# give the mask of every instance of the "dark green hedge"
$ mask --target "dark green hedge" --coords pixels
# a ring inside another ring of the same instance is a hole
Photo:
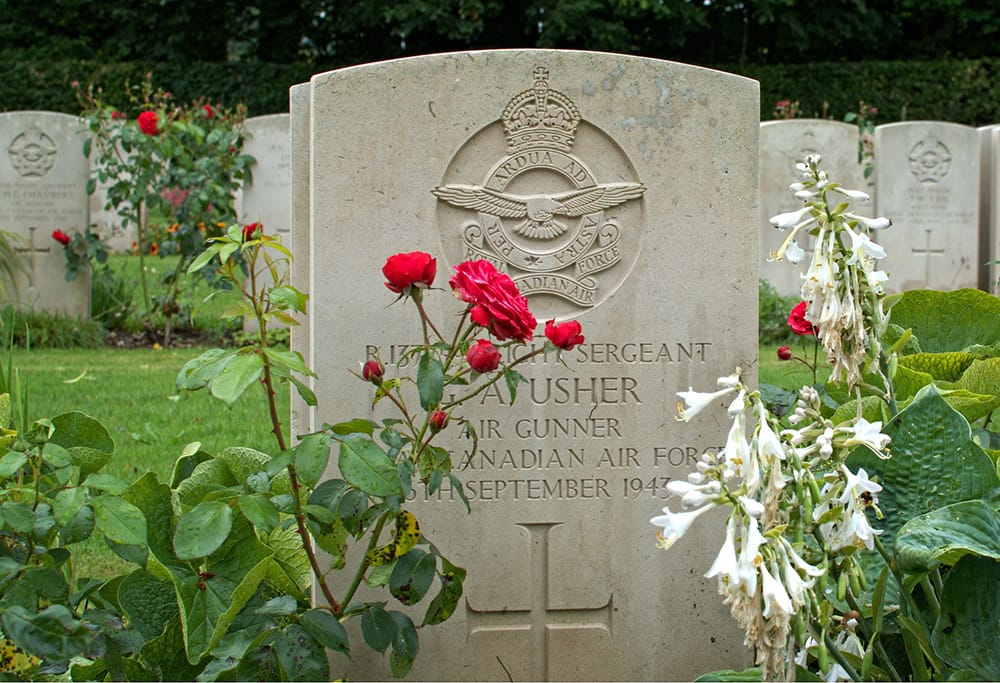
[[[904,120],[935,119],[977,126],[1000,122],[1000,59],[923,62],[871,62],[737,67],[724,65],[716,67],[761,81],[761,119],[770,121],[776,100],[798,100],[803,116],[826,115],[841,120],[846,112],[856,111],[860,99],[880,108],[876,123]],[[125,81],[139,82],[146,71],[152,72],[154,84],[171,91],[176,99],[183,102],[203,96],[226,105],[245,102],[251,116],[288,111],[288,88],[326,69],[308,65],[205,63],[194,65],[122,63],[109,65],[83,61],[63,61],[48,63],[0,60],[0,110],[37,109],[76,113],[80,111],[70,84],[74,81],[100,84],[109,95],[122,92]],[[124,107],[125,102],[112,102]]]

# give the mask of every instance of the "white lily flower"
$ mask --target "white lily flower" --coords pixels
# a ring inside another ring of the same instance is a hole
[[[788,245],[785,252],[785,258],[794,265],[798,265],[805,257],[805,252],[793,239]]]
[[[881,230],[889,227],[893,224],[890,219],[885,217],[870,218],[851,213],[845,213],[844,216],[852,221],[856,221],[864,225],[869,230]]]
[[[714,562],[704,576],[708,578],[719,576],[720,587],[735,585],[739,579],[739,568],[735,545],[735,535],[736,527],[735,516],[731,515],[727,523],[726,538]]]
[[[739,579],[734,587],[743,590],[746,595],[755,595],[758,579],[757,566],[762,563],[763,559],[760,553],[760,547],[764,540],[760,532],[757,520],[748,516],[746,526],[742,529],[741,538],[741,547],[738,557],[738,573]]]
[[[794,193],[802,190],[806,188],[804,184],[800,182],[796,182],[789,185],[789,190]]]
[[[864,191],[847,189],[842,187],[838,187],[833,190],[851,199],[867,202],[871,199],[870,195]]]
[[[785,555],[797,569],[801,570],[808,576],[815,578],[823,575],[825,572],[823,568],[814,566],[805,561],[794,549],[785,537],[781,535],[780,539],[784,549]]]
[[[888,435],[881,433],[882,424],[881,420],[870,424],[864,417],[858,419],[854,425],[847,430],[853,435],[844,442],[845,446],[865,445],[883,459],[890,457],[882,452],[889,443],[891,439]]]
[[[747,514],[752,517],[758,519],[762,516],[765,510],[763,504],[756,500],[745,496],[739,496],[738,499],[742,505]]]
[[[715,392],[695,392],[691,386],[687,392],[677,392],[677,395],[682,399],[683,403],[679,402],[677,407],[678,413],[677,419],[686,422],[703,410],[704,408],[735,390],[735,386],[725,388]]]
[[[803,201],[807,201],[817,196],[818,194],[817,192],[805,189],[795,192],[794,196],[798,199]]]
[[[657,532],[658,541],[657,546],[663,549],[667,549],[683,536],[697,518],[704,513],[718,505],[714,503],[709,503],[703,507],[692,511],[674,513],[667,506],[662,510],[665,514],[654,517],[649,521],[655,526],[662,527],[663,531]]]
[[[727,409],[728,415],[735,416],[743,412],[745,408],[745,402],[746,392],[745,388],[741,388],[736,398],[732,401]]]
[[[785,460],[785,452],[784,447],[779,438],[772,429],[767,418],[767,412],[763,402],[757,403],[758,411],[758,434],[755,442],[757,447],[758,452],[764,462],[769,463],[775,459],[780,460]]]
[[[849,235],[852,243],[852,255],[845,263],[849,265],[860,261],[864,257],[869,257],[873,259],[881,259],[886,257],[886,253],[883,247],[872,241],[868,235],[864,232],[856,233],[849,228],[845,228],[845,232]]]
[[[882,292],[882,284],[888,280],[889,278],[888,274],[882,270],[874,270],[866,273],[866,277],[869,287],[870,287],[877,292]]]
[[[870,480],[864,468],[860,468],[855,475],[845,465],[841,464],[840,469],[846,478],[845,490],[838,499],[840,503],[857,505],[857,501],[862,499],[877,502],[877,493],[883,491],[882,486]],[[865,503],[865,507],[870,503]]]
[[[804,217],[811,214],[813,207],[808,205],[798,210],[784,213],[771,217],[769,222],[773,225],[782,230],[793,228],[803,221]]]
[[[790,616],[795,613],[792,604],[784,585],[770,573],[763,562],[758,568],[761,578],[761,590],[765,605],[762,615],[765,619],[781,615]]]

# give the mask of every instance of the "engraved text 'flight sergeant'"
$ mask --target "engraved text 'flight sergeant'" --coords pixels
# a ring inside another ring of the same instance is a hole
[[[557,215],[577,217],[605,209],[641,197],[646,187],[640,183],[621,182],[603,184],[555,194],[540,194],[522,195],[501,192],[480,186],[455,184],[435,188],[432,194],[460,208],[472,209],[503,218],[526,218],[513,228],[514,232],[529,238],[546,240],[560,236],[569,228],[553,218]]]

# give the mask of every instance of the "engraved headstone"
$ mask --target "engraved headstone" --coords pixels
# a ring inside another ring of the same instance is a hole
[[[90,303],[89,273],[85,270],[72,282],[65,281],[66,263],[62,245],[51,237],[54,230],[60,230],[67,234],[84,229],[88,223],[88,196],[86,190],[89,168],[83,149],[86,130],[77,117],[53,112],[24,111],[0,113],[0,228],[20,236],[26,261],[26,272],[18,278],[18,304],[38,310],[54,311],[82,317],[89,317]],[[13,297],[13,290],[8,288],[6,296]]]
[[[292,99],[292,122],[311,116],[310,221],[295,220],[296,252],[301,258],[298,230],[309,230],[310,346],[319,403],[311,428],[371,412],[370,398],[349,371],[377,352],[390,375],[412,371],[412,359],[400,357],[420,334],[411,306],[393,305],[380,269],[388,255],[423,250],[439,258],[437,287],[446,288],[452,266],[466,259],[489,259],[517,282],[541,324],[552,318],[580,320],[587,342],[564,355],[567,367],[548,354],[521,370],[528,379],[512,408],[502,407],[500,391],[486,391],[467,412],[476,414],[477,448],[456,429],[442,432],[473,510],[468,514],[448,484],[432,496],[420,488],[409,503],[427,536],[468,572],[463,598],[451,620],[423,631],[412,680],[680,680],[717,668],[744,667],[750,656],[712,581],[703,578],[723,540],[720,517],[694,528],[669,554],[657,549],[649,519],[663,508],[667,481],[687,473],[700,452],[725,442],[725,421],[683,425],[675,419],[676,391],[714,385],[716,378],[756,359],[757,212],[759,103],[757,83],[737,76],[670,62],[602,53],[520,50],[434,55],[349,68],[312,77],[308,102]],[[389,674],[388,659],[366,649],[355,631],[351,660],[335,659],[335,675],[384,680]],[[457,302],[445,293],[423,299],[437,321],[454,316]]]
[[[888,286],[894,291],[924,288],[947,290],[977,286],[979,277],[980,145],[979,134],[975,128],[951,123],[924,121],[881,125],[875,129],[876,209],[878,215],[889,217],[894,225],[874,238],[886,248],[887,256],[880,264],[890,275]]]
[[[291,272],[291,284],[301,292],[310,293],[310,239],[313,232],[309,229],[310,219],[310,169],[311,163],[310,140],[310,114],[309,109],[310,87],[308,83],[292,86],[289,91],[290,107],[289,124],[289,190],[290,212],[289,229],[294,224],[300,228],[290,233],[288,240],[282,239],[295,256]],[[300,324],[290,328],[291,343],[302,355],[307,366],[312,367],[311,316],[298,316]],[[305,433],[313,422],[315,410],[303,401],[295,390],[291,390],[291,434]],[[315,386],[313,378],[305,378],[307,385],[314,390]],[[307,308],[310,312],[314,304],[309,302]]]
[[[771,217],[796,208],[798,204],[788,189],[790,184],[801,181],[801,173],[794,167],[812,153],[822,157],[822,169],[845,187],[874,193],[864,176],[863,166],[858,162],[858,128],[851,124],[821,119],[793,119],[763,122],[760,127],[760,174],[761,278],[768,281],[782,295],[799,295],[802,282],[801,275],[808,267],[809,251],[798,267],[785,261],[768,262],[769,255],[781,247],[788,234],[775,228],[770,222]],[[870,215],[870,207],[860,204],[854,208],[863,215]],[[809,240],[800,238],[797,243],[804,249],[808,246]]]

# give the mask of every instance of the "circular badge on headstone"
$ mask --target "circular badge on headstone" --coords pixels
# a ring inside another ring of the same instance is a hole
[[[45,177],[54,167],[58,150],[54,141],[37,126],[33,126],[14,138],[8,148],[8,154],[13,167],[22,177]]]
[[[498,121],[477,132],[457,151],[441,181],[432,191],[438,199],[438,222],[445,251],[452,261],[487,259],[513,279],[539,318],[574,317],[604,301],[623,281],[639,254],[644,230],[642,199],[646,189],[623,150],[606,133],[583,120],[574,101],[549,88],[549,71],[537,66],[532,88],[512,97]]]
[[[932,136],[928,136],[916,143],[911,150],[908,158],[911,172],[920,183],[940,183],[950,171],[951,154],[947,147],[938,139]]]

